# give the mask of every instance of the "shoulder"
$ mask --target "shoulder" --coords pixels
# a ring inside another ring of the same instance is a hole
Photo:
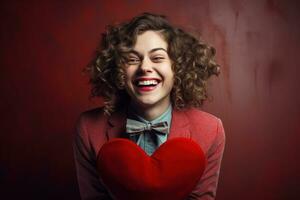
[[[96,120],[100,120],[105,118],[104,112],[103,111],[103,107],[98,107],[96,108],[90,109],[82,112],[79,117],[79,120],[89,120],[91,121]]]
[[[82,112],[79,116],[77,120],[77,126],[90,126],[98,124],[98,125],[106,122],[107,120],[107,116],[104,115],[103,107],[99,107],[91,109]]]
[[[107,116],[105,116],[103,111],[103,107],[99,107],[91,109],[85,111],[80,114],[76,122],[76,127],[78,131],[78,133],[83,134],[85,134],[93,132],[93,130],[101,130],[101,128],[104,128],[107,121]]]
[[[102,107],[99,107],[88,110],[87,110],[81,113],[78,118],[76,124],[75,141],[77,141],[77,143],[82,143],[84,147],[90,151],[94,150],[96,152],[106,140],[107,117],[104,113]]]
[[[221,121],[218,117],[212,114],[201,110],[196,108],[192,108],[185,110],[185,112],[190,121],[199,123],[199,119],[200,120],[208,125],[213,125]]]
[[[225,134],[223,126],[221,119],[214,115],[210,113],[195,108],[191,108],[187,110],[186,109],[185,113],[190,123],[192,132],[192,137],[197,140],[199,140],[206,141],[208,146],[213,145],[218,145],[225,142]]]

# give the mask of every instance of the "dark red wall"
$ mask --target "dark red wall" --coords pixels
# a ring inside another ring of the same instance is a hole
[[[296,1],[262,0],[245,1],[239,0],[224,0],[162,1],[136,0],[118,1],[2,1],[0,10],[1,22],[1,68],[0,77],[1,105],[0,184],[0,194],[6,199],[79,199],[72,154],[73,125],[80,112],[101,104],[98,100],[88,101],[89,89],[86,78],[81,74],[81,70],[91,57],[105,25],[121,21],[144,11],[156,12],[167,15],[176,24],[190,31],[202,33],[203,38],[217,48],[217,60],[222,66],[222,73],[219,78],[213,78],[209,86],[214,97],[213,101],[206,104],[203,109],[222,118],[227,136],[227,142],[220,177],[217,199],[260,200],[299,199],[300,162],[299,155],[300,127],[299,123],[300,117],[299,71],[300,65],[300,6]]]

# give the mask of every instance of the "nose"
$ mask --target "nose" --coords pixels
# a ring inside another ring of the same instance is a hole
[[[153,69],[152,66],[153,68],[152,64],[153,64],[149,58],[145,57],[144,58],[141,63],[140,66],[140,70],[144,72],[152,72]]]

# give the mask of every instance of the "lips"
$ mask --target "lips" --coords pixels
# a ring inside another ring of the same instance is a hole
[[[162,81],[158,78],[138,78],[133,81],[134,85],[139,86],[145,86],[152,85],[156,85]]]
[[[160,79],[156,78],[144,77],[140,77],[142,78],[138,78],[133,81],[134,85],[137,89],[138,91],[145,92],[151,91],[155,89],[159,84],[161,81]]]

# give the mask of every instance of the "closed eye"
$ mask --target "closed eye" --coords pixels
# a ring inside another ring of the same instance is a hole
[[[126,62],[128,63],[126,64],[132,65],[136,65],[140,63],[140,59],[139,58],[129,57],[131,58],[127,58]]]
[[[152,58],[153,62],[157,63],[162,62],[164,62],[162,61],[166,58],[162,57],[154,57]]]

